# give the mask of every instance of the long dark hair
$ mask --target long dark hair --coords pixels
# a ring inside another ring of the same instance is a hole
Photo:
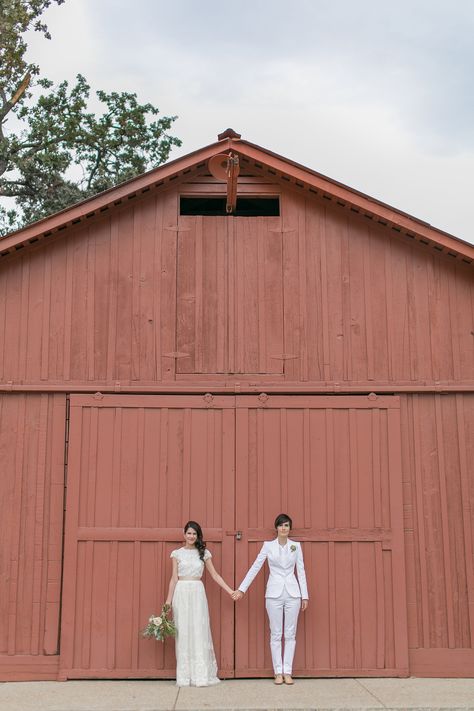
[[[193,521],[188,521],[184,527],[184,532],[185,534],[190,527],[196,532],[197,536],[196,540],[194,545],[198,551],[200,559],[204,561],[204,553],[206,548],[206,544],[203,538],[203,533],[201,527],[197,522]]]

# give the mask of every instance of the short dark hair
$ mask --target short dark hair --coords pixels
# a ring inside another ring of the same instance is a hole
[[[275,530],[280,525],[284,523],[288,522],[290,526],[290,530],[292,527],[292,521],[291,517],[286,514],[282,513],[276,517],[274,524]]]

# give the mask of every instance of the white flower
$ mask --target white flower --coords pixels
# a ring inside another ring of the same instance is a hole
[[[158,616],[159,617],[154,617],[154,621],[153,619],[155,625],[160,626],[162,623],[162,618]]]

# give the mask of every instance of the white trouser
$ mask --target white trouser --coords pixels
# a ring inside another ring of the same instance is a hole
[[[296,642],[296,633],[298,616],[301,605],[301,597],[296,598],[289,596],[285,588],[279,598],[266,598],[266,608],[269,620],[270,628],[270,644],[273,666],[275,674],[291,674]],[[282,662],[282,636],[284,628],[284,653]]]

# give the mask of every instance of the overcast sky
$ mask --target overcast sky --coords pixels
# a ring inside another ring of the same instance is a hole
[[[83,73],[95,89],[137,92],[140,101],[154,103],[164,115],[179,115],[173,131],[184,143],[172,152],[172,159],[215,141],[218,133],[231,126],[245,138],[381,200],[468,241],[474,242],[471,213],[474,201],[474,4],[472,0],[246,0],[235,3],[207,0],[67,0],[63,6],[50,8],[44,16],[53,38],[48,42],[36,34],[30,38],[30,59],[40,63],[42,74],[56,81]]]

